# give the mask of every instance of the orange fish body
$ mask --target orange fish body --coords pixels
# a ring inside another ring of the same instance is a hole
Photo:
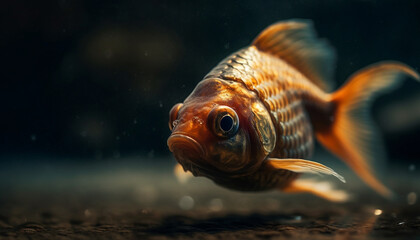
[[[184,171],[190,171],[196,176],[204,176],[225,187],[243,191],[255,191],[277,189],[287,192],[309,192],[333,201],[342,201],[348,198],[346,193],[332,188],[324,183],[298,178],[303,173],[320,173],[334,175],[344,182],[344,178],[326,166],[309,160],[313,152],[315,136],[320,143],[347,163],[368,184],[384,196],[390,196],[391,192],[373,176],[370,166],[373,156],[369,149],[377,143],[368,118],[357,113],[365,112],[369,100],[377,92],[395,85],[404,73],[418,79],[418,74],[408,66],[394,62],[385,62],[368,67],[351,77],[346,85],[334,93],[325,93],[330,86],[334,60],[334,54],[328,44],[316,38],[309,21],[296,20],[281,22],[271,25],[256,38],[252,45],[229,56],[220,63],[200,82],[192,93],[183,103],[175,105],[171,110],[169,123],[172,133],[168,140],[168,145]]]

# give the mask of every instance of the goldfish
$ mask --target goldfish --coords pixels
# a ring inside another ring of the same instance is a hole
[[[220,186],[239,191],[251,191],[278,190],[288,193],[311,193],[331,201],[346,201],[350,197],[346,191],[336,189],[328,182],[300,177],[305,173],[333,175],[345,183],[344,178],[332,169],[320,163],[310,160],[314,150],[315,139],[328,150],[346,163],[366,184],[385,197],[391,197],[392,193],[376,176],[373,170],[373,162],[378,155],[376,149],[381,144],[368,113],[369,104],[377,94],[393,88],[406,76],[419,80],[419,74],[410,67],[402,63],[394,61],[384,61],[369,66],[353,74],[341,88],[332,93],[335,56],[333,48],[324,40],[317,37],[312,22],[308,20],[286,20],[270,25],[258,35],[251,45],[232,54],[223,60],[202,79],[183,103],[176,104],[169,112],[169,127],[172,132],[167,141],[168,147],[177,160],[176,173],[188,172],[195,176],[207,177]]]

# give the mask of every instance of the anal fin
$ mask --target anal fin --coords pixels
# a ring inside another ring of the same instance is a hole
[[[280,190],[288,193],[310,193],[322,198],[335,202],[344,202],[349,199],[349,195],[343,190],[337,190],[333,188],[331,183],[327,182],[323,182],[317,181],[313,179],[298,179],[288,184],[290,185]]]

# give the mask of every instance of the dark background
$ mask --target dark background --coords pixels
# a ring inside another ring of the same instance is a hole
[[[170,133],[167,125],[169,109],[176,103],[183,101],[206,73],[227,55],[249,44],[258,33],[268,25],[280,20],[295,18],[312,19],[319,36],[327,39],[335,47],[338,58],[336,72],[337,86],[341,85],[350,74],[371,63],[390,59],[405,62],[420,71],[420,1],[392,1],[388,0],[368,1],[315,1],[311,0],[269,1],[113,1],[106,0],[96,1],[67,0],[54,1],[4,1],[0,4],[1,14],[0,55],[2,59],[0,75],[1,83],[0,91],[1,115],[0,156],[3,161],[10,161],[12,155],[30,161],[39,156],[48,156],[57,159],[81,159],[95,161],[132,156],[146,156],[150,158],[170,155],[165,142]],[[374,103],[372,113],[384,136],[387,153],[393,161],[411,162],[420,156],[419,140],[420,134],[420,84],[410,79],[398,90],[378,98]]]

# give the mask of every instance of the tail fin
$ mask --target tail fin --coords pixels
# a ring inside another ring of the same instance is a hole
[[[317,132],[317,138],[322,144],[348,164],[365,182],[382,195],[388,197],[392,196],[391,191],[378,180],[372,172],[371,165],[377,152],[380,141],[375,134],[368,112],[369,103],[374,95],[397,86],[404,74],[419,80],[419,75],[410,67],[401,63],[395,62],[381,62],[363,69],[351,76],[345,85],[340,89],[330,95],[335,107],[332,126],[326,131]]]

